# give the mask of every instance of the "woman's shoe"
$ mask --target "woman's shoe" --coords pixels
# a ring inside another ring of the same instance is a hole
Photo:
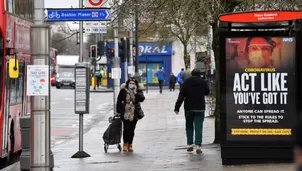
[[[132,144],[128,144],[128,152],[133,152],[133,149]]]
[[[197,145],[196,152],[197,154],[201,154],[202,152],[199,145],[198,147]]]
[[[123,152],[128,152],[128,144],[125,143],[123,146]]]
[[[193,146],[191,145],[189,145],[187,149],[188,152],[192,152],[193,150]]]

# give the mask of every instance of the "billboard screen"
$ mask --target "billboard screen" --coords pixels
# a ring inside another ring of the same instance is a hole
[[[227,141],[290,141],[292,138],[292,131],[296,114],[295,103],[295,61],[296,41],[294,37],[234,37],[225,39],[225,91],[226,134]]]

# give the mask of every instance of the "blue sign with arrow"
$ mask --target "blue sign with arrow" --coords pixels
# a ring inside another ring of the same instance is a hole
[[[78,9],[47,9],[47,20],[50,21],[109,21],[111,20],[111,16],[110,9],[94,9],[88,8],[90,9],[85,8],[83,8]]]

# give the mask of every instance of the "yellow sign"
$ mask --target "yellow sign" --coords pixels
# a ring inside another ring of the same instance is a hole
[[[288,136],[292,134],[291,131],[291,129],[276,129],[270,128],[266,129],[262,128],[257,129],[247,128],[232,128],[231,130],[231,134],[234,135],[283,135]]]
[[[10,58],[12,59],[9,59],[9,77],[12,78],[18,78],[19,74],[19,69],[18,60],[14,58]]]

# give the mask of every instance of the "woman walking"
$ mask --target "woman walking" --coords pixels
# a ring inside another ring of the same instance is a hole
[[[120,114],[122,119],[124,128],[123,131],[123,142],[124,140],[123,151],[126,152],[133,152],[133,147],[132,145],[135,132],[136,125],[138,120],[138,116],[137,116],[139,112],[143,112],[141,110],[140,102],[144,102],[145,98],[141,89],[144,85],[139,85],[137,80],[133,78],[129,78],[125,84],[122,84],[121,89],[118,96],[116,110],[118,114]]]
[[[172,90],[175,91],[176,78],[174,74],[172,73],[171,72],[169,81],[169,85],[170,93]]]

